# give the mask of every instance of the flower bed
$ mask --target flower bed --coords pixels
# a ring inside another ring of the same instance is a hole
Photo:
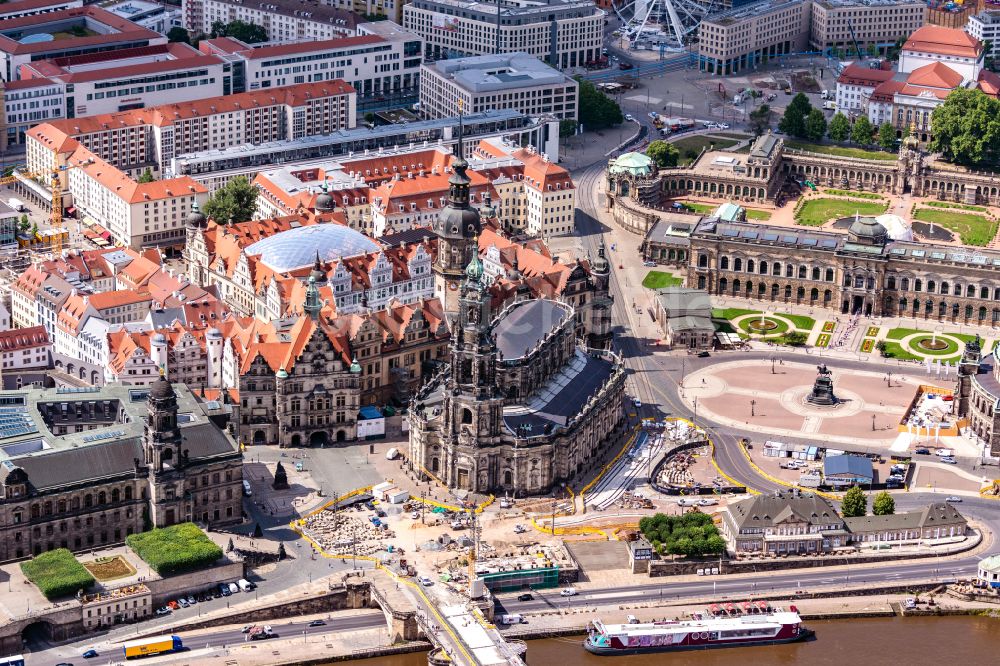
[[[876,341],[872,338],[867,338],[862,341],[861,347],[861,352],[866,353],[870,353],[873,349]]]
[[[880,328],[875,326],[869,326],[866,332],[866,337],[876,337]]]
[[[822,332],[827,333],[831,333],[835,330],[836,324],[835,322],[828,321],[824,323],[822,328]]]
[[[817,347],[828,347],[831,337],[828,333],[822,333],[818,338],[816,344]]]

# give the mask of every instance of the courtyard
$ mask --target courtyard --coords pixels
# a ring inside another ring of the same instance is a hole
[[[833,220],[845,218],[857,214],[863,216],[878,216],[886,211],[888,204],[884,201],[860,200],[822,197],[806,199],[799,207],[794,216],[798,225],[820,227]]]

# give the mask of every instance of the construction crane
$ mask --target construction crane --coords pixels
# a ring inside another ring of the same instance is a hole
[[[79,165],[66,164],[51,170],[48,174],[51,178],[50,184],[51,196],[50,226],[59,233],[53,235],[50,244],[52,254],[57,257],[61,254],[63,247],[63,232],[62,182],[59,174],[87,163],[83,162]],[[40,181],[45,175],[36,172],[24,171],[15,171],[9,176],[0,178],[0,186],[31,180]]]

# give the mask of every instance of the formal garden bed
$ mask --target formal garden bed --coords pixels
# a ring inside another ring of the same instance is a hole
[[[80,591],[89,589],[95,582],[95,578],[74,556],[68,549],[60,548],[40,554],[29,560],[20,564],[21,569],[27,579],[37,586],[47,600],[75,594]]]
[[[857,201],[819,197],[800,200],[795,213],[795,220],[797,224],[804,226],[821,226],[830,221],[858,214],[862,216],[878,216],[885,212],[887,204],[883,202]]]
[[[813,143],[795,140],[785,140],[785,147],[788,148],[823,154],[864,159],[872,159],[888,161],[896,161],[898,157],[897,153],[867,150],[860,148],[856,148]]]
[[[916,208],[913,213],[913,219],[939,225],[958,234],[965,245],[981,247],[987,246],[997,233],[998,222],[984,215],[926,208]]]
[[[828,321],[823,324],[822,331],[825,333],[831,333],[835,330],[836,326],[836,322]]]
[[[842,197],[849,197],[873,200],[884,200],[883,196],[877,193],[857,191],[836,189],[825,189],[823,192],[828,195]]]
[[[718,204],[707,204],[685,201],[680,201],[684,208],[692,212],[703,215],[707,215],[712,213],[719,207]],[[771,219],[772,213],[769,211],[750,208],[744,208],[748,220],[766,221]]]
[[[831,339],[831,335],[824,333],[817,338],[816,347],[828,347]]]
[[[865,338],[861,344],[860,351],[864,353],[871,353],[875,346],[875,340],[872,338]]]
[[[875,337],[878,335],[879,327],[875,326],[868,326],[866,333],[866,337]]]
[[[134,575],[137,573],[134,567],[130,564],[120,555],[99,558],[82,564],[98,581],[104,582]]]
[[[223,556],[222,549],[209,538],[202,530],[192,523],[184,523],[164,528],[157,528],[147,532],[131,535],[126,538],[126,544],[155,571],[162,576],[172,575],[204,568],[213,564]]]

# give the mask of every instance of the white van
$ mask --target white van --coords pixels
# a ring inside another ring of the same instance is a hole
[[[237,583],[240,589],[244,592],[248,592],[253,589],[252,585],[245,579],[240,579]]]
[[[234,583],[229,583],[229,587],[231,594],[237,594],[240,590],[240,588]]]
[[[634,615],[627,615],[626,619],[626,623],[629,624],[637,624],[639,623],[637,619]]]
[[[252,490],[249,481],[244,479],[242,483],[243,483],[243,490],[244,496],[248,497],[252,495]]]
[[[525,619],[519,614],[505,614],[501,616],[501,624],[512,625],[521,624]]]

